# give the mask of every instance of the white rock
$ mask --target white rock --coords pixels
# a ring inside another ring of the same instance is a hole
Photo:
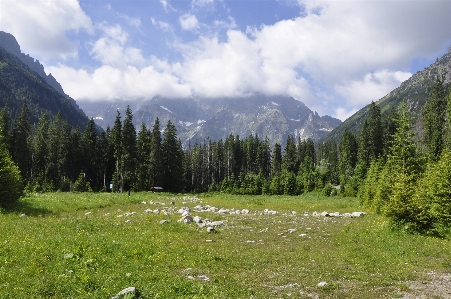
[[[306,237],[308,235],[306,234],[301,234],[298,236],[302,237]]]
[[[197,223],[202,223],[202,217],[198,216],[195,216],[193,219],[194,222]]]
[[[86,212],[85,215],[87,216],[92,214],[92,212]]]
[[[185,211],[182,213],[182,217],[189,216],[190,216],[190,212],[189,211]]]
[[[320,214],[320,215],[324,217],[329,217],[330,216],[328,212],[325,211]]]
[[[165,224],[171,222],[168,220],[162,220],[161,219],[160,224]]]
[[[109,299],[118,299],[123,295],[133,294],[132,295],[134,296],[131,298],[136,298],[138,294],[138,293],[135,287],[129,287],[125,289],[124,289],[118,293],[114,296]]]
[[[207,228],[207,232],[210,233],[215,232],[215,228],[211,226],[210,226],[208,227]]]
[[[221,226],[225,223],[222,221],[212,221],[214,222],[210,222],[209,225],[214,227],[215,226]]]
[[[247,209],[242,209],[241,212],[243,214],[249,214],[250,211]]]
[[[341,214],[338,212],[333,212],[335,213],[331,213],[330,216],[333,217],[341,217]]]
[[[231,212],[227,209],[221,209],[217,211],[217,213],[224,214],[228,214]]]
[[[143,212],[146,214],[150,213],[153,211],[151,209],[147,209]]]
[[[290,234],[296,231],[298,229],[288,229],[288,231]]]
[[[321,287],[326,287],[330,285],[328,283],[323,281],[323,282],[318,283],[318,285],[316,286]]]
[[[146,204],[146,201],[142,201],[142,204]]]
[[[291,212],[292,215],[296,215],[298,213],[295,211],[291,211]]]

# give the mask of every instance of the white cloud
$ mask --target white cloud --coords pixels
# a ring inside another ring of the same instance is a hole
[[[140,98],[149,99],[157,95],[164,95],[170,97],[187,97],[191,95],[190,87],[180,83],[178,78],[167,73],[161,73],[154,67],[150,65],[141,69],[131,66],[127,66],[124,70],[107,65],[102,66],[96,69],[92,73],[82,69],[75,69],[62,65],[55,67],[49,67],[49,71],[57,78],[63,82],[65,91],[78,101],[114,100],[115,99],[133,99]]]
[[[411,77],[411,73],[407,72],[383,70],[380,70],[373,73],[368,73],[360,80],[355,80],[348,83],[346,85],[336,86],[335,89],[342,97],[346,98],[346,101],[349,106],[357,106],[361,107],[373,101],[377,101],[381,98],[400,85],[404,81]]]
[[[151,18],[151,20],[152,24],[158,28],[162,29],[164,31],[168,32],[172,32],[173,30],[172,26],[169,23],[161,21],[157,21],[155,18]]]
[[[198,20],[196,16],[188,13],[188,14],[181,15],[179,19],[182,29],[188,31],[194,30],[198,28],[199,24]]]
[[[85,30],[91,33],[93,32],[93,26],[91,20],[80,7],[78,1],[74,0],[32,1],[20,0],[2,0],[0,4],[0,20],[1,30],[13,34],[16,38],[21,46],[22,52],[27,53],[32,53],[34,57],[45,59],[67,58],[77,56],[78,42],[69,39],[65,34],[69,31]]]
[[[137,28],[141,27],[141,19],[139,18],[134,18],[124,14],[118,14],[118,16],[126,20],[126,21],[129,25]]]
[[[214,0],[192,0],[192,2],[191,2],[193,7],[203,7],[211,5],[214,3]]]
[[[117,67],[125,67],[128,65],[142,65],[145,61],[141,53],[141,50],[133,47],[126,47],[126,44],[128,36],[126,32],[122,29],[120,25],[110,26],[101,23],[98,28],[103,32],[103,36],[93,43],[91,53],[93,57],[105,65],[109,65]]]

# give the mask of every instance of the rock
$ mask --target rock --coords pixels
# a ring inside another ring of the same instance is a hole
[[[147,209],[143,212],[146,214],[150,213],[153,211],[151,209]]]
[[[222,214],[228,214],[231,212],[227,209],[221,209],[217,211],[217,213]]]
[[[250,211],[247,209],[242,209],[241,212],[243,214],[249,214]]]
[[[162,220],[161,219],[160,224],[165,224],[171,222],[168,220]]]
[[[209,225],[214,227],[217,226],[221,226],[225,223],[222,221],[212,221],[214,222],[210,222]]]
[[[211,226],[209,226],[208,228],[207,226],[207,231],[208,233],[212,233],[215,232],[215,228]]]
[[[316,216],[314,217],[321,215],[317,212],[315,210],[312,214],[312,216]]]
[[[114,296],[109,299],[118,299],[123,295],[128,295],[127,298],[130,298],[129,296],[130,294],[134,297],[130,297],[133,298],[137,298],[139,297],[139,293],[136,289],[135,287],[129,287],[127,288],[122,290]]]
[[[320,215],[324,217],[329,217],[330,216],[328,212],[325,211],[320,214]]]
[[[189,215],[185,215],[187,216],[183,216],[178,222],[183,222],[188,224],[192,222],[193,220],[193,218]]]
[[[194,222],[200,224],[198,223],[202,223],[202,217],[198,216],[195,216],[193,219]]]
[[[290,233],[290,234],[296,231],[298,229],[288,229],[288,233]]]
[[[341,217],[341,214],[338,212],[333,212],[335,213],[331,213],[330,216],[333,217]]]
[[[179,214],[183,214],[185,211],[190,212],[191,212],[191,211],[189,207],[183,207],[179,209],[178,212]]]
[[[318,283],[318,285],[316,286],[321,287],[326,287],[330,285],[328,283],[323,281],[323,282]]]
[[[291,211],[291,212],[292,215],[296,215],[298,213],[295,211]]]
[[[91,215],[93,213],[91,212],[87,212],[86,211],[85,216]]]
[[[189,211],[185,211],[182,213],[182,217],[189,216],[191,216]]]
[[[301,234],[298,236],[302,237],[306,237],[308,235],[306,234]]]
[[[352,214],[350,213],[345,213],[344,212],[343,217],[349,218],[352,217]]]
[[[25,214],[20,214],[20,217],[27,217],[27,215]]]

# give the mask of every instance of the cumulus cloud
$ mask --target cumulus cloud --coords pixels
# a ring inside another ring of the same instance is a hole
[[[21,46],[22,52],[28,53],[32,52],[34,56],[43,59],[52,59],[73,57],[77,56],[78,50],[78,45],[77,41],[70,40],[65,34],[69,31],[85,30],[90,33],[93,33],[93,25],[91,20],[81,8],[77,0],[30,1],[2,0],[0,12],[0,25],[2,31],[13,33]],[[16,21],[20,18],[20,22]]]
[[[77,55],[77,42],[69,40],[66,36],[67,31],[85,30],[97,34],[88,45],[90,56],[100,64],[96,67],[86,68],[75,68],[60,64],[47,68],[62,84],[65,91],[77,100],[113,99],[118,97],[145,98],[155,95],[187,97],[194,93],[209,97],[246,96],[254,92],[269,94],[289,94],[322,114],[327,113],[343,119],[373,100],[377,100],[395,88],[410,76],[410,64],[414,58],[436,58],[451,42],[451,19],[448,15],[451,10],[451,0],[420,1],[376,1],[288,0],[298,4],[302,15],[296,18],[279,21],[273,24],[239,30],[236,20],[230,15],[228,22],[213,20],[205,35],[201,32],[205,27],[192,12],[180,15],[176,14],[183,33],[198,37],[195,41],[185,42],[179,37],[174,37],[171,50],[177,49],[176,57],[181,59],[168,61],[159,57],[145,57],[142,50],[136,46],[123,26],[104,23],[94,25],[75,0],[33,1],[3,0],[1,10],[1,28],[14,34],[25,51],[29,47],[37,57],[67,57]],[[152,18],[152,25],[174,35],[174,24]],[[191,9],[197,13],[203,8],[213,5],[213,0],[192,0]],[[165,10],[174,10],[167,0],[159,0]],[[21,16],[22,22],[16,22],[17,16]],[[226,31],[225,39],[220,30]]]
[[[105,65],[109,65],[117,67],[125,67],[128,65],[141,65],[145,62],[140,49],[132,47],[126,47],[126,44],[128,36],[127,34],[120,25],[109,26],[105,24],[101,24],[98,28],[103,32],[103,36],[94,43],[93,42],[91,53],[93,57]]]
[[[199,24],[198,20],[196,16],[189,13],[188,14],[181,15],[179,20],[182,28],[183,30],[190,31],[194,30],[198,28]]]

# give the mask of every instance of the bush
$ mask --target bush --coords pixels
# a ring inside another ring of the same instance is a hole
[[[19,169],[14,163],[3,143],[3,139],[0,134],[0,206],[5,206],[9,204],[13,203],[19,199],[23,192],[23,187]]]

